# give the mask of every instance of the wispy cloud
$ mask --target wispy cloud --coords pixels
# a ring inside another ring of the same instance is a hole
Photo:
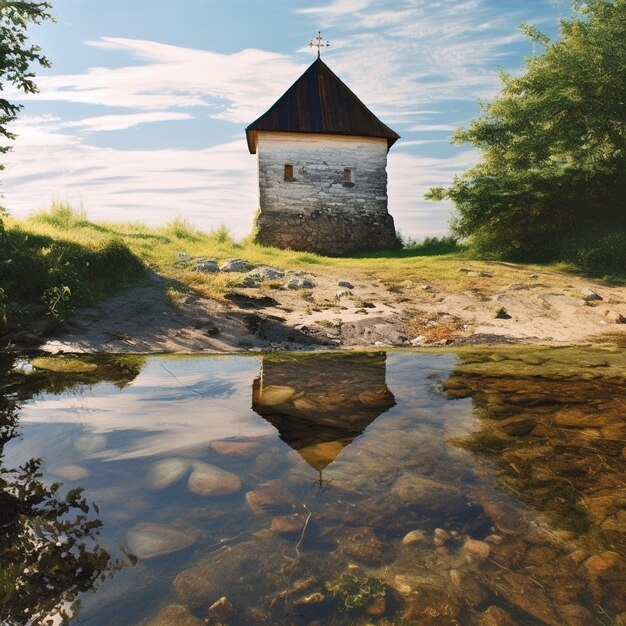
[[[121,115],[108,115],[85,118],[60,124],[60,128],[77,128],[87,131],[111,131],[128,129],[141,124],[157,122],[192,119],[192,115],[188,113],[178,112],[148,112],[146,113],[137,113]]]

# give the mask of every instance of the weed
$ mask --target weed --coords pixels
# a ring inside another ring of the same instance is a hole
[[[332,322],[326,319],[320,319],[322,320],[317,320],[315,323],[324,328],[333,328],[334,326]]]
[[[184,303],[186,295],[185,293],[179,290],[172,287],[169,287],[166,292],[166,296],[170,305],[175,308],[179,308]]]

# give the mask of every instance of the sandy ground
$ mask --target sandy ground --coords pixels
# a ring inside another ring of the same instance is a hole
[[[44,341],[40,348],[49,352],[110,352],[133,353],[182,352],[229,352],[334,348],[401,347],[490,343],[525,343],[549,345],[585,345],[608,344],[626,346],[626,288],[609,286],[557,272],[534,274],[519,270],[520,283],[498,285],[498,272],[506,269],[503,264],[489,264],[486,277],[484,263],[480,264],[481,273],[470,264],[459,265],[459,271],[479,277],[469,291],[450,291],[435,282],[419,284],[414,281],[397,284],[386,284],[363,273],[324,268],[314,274],[297,273],[299,277],[312,279],[314,288],[293,290],[284,286],[295,272],[287,273],[282,281],[263,282],[252,288],[236,288],[223,302],[188,295],[174,307],[166,295],[168,282],[157,274],[145,283],[122,293],[95,307],[79,311],[69,322],[63,332]],[[583,288],[590,288],[603,299],[588,303],[582,298]],[[345,279],[354,286],[348,290],[337,285]]]

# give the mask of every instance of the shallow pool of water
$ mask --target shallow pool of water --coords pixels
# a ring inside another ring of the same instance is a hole
[[[617,625],[626,619],[626,481],[626,364],[622,352],[561,349],[490,349],[447,353],[329,353],[256,356],[42,358],[29,361],[3,356],[0,365],[0,624],[57,623],[119,625],[268,624],[567,625]]]

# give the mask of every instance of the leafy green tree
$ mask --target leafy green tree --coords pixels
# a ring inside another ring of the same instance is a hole
[[[37,93],[37,87],[34,81],[35,74],[32,68],[33,64],[38,64],[43,67],[50,67],[50,62],[41,52],[40,46],[33,45],[28,41],[27,28],[30,23],[38,24],[53,17],[49,12],[51,6],[50,2],[0,0],[0,92],[4,91],[6,83],[25,93]],[[10,101],[0,96],[0,137],[10,141],[15,137],[7,128],[7,124],[14,120],[22,105]],[[1,154],[7,152],[11,147],[4,145],[0,147]]]
[[[468,239],[478,254],[518,260],[572,260],[595,272],[625,271],[626,265],[626,64],[626,0],[589,0],[584,6],[576,2],[573,18],[561,21],[561,38],[554,43],[532,26],[522,25],[524,32],[543,48],[542,54],[526,59],[526,71],[518,77],[501,72],[502,91],[491,104],[481,103],[482,114],[467,128],[459,129],[453,137],[456,143],[470,143],[482,151],[482,162],[456,178],[450,188],[433,188],[426,196],[431,199],[451,198],[458,211],[451,224],[454,234]]]

